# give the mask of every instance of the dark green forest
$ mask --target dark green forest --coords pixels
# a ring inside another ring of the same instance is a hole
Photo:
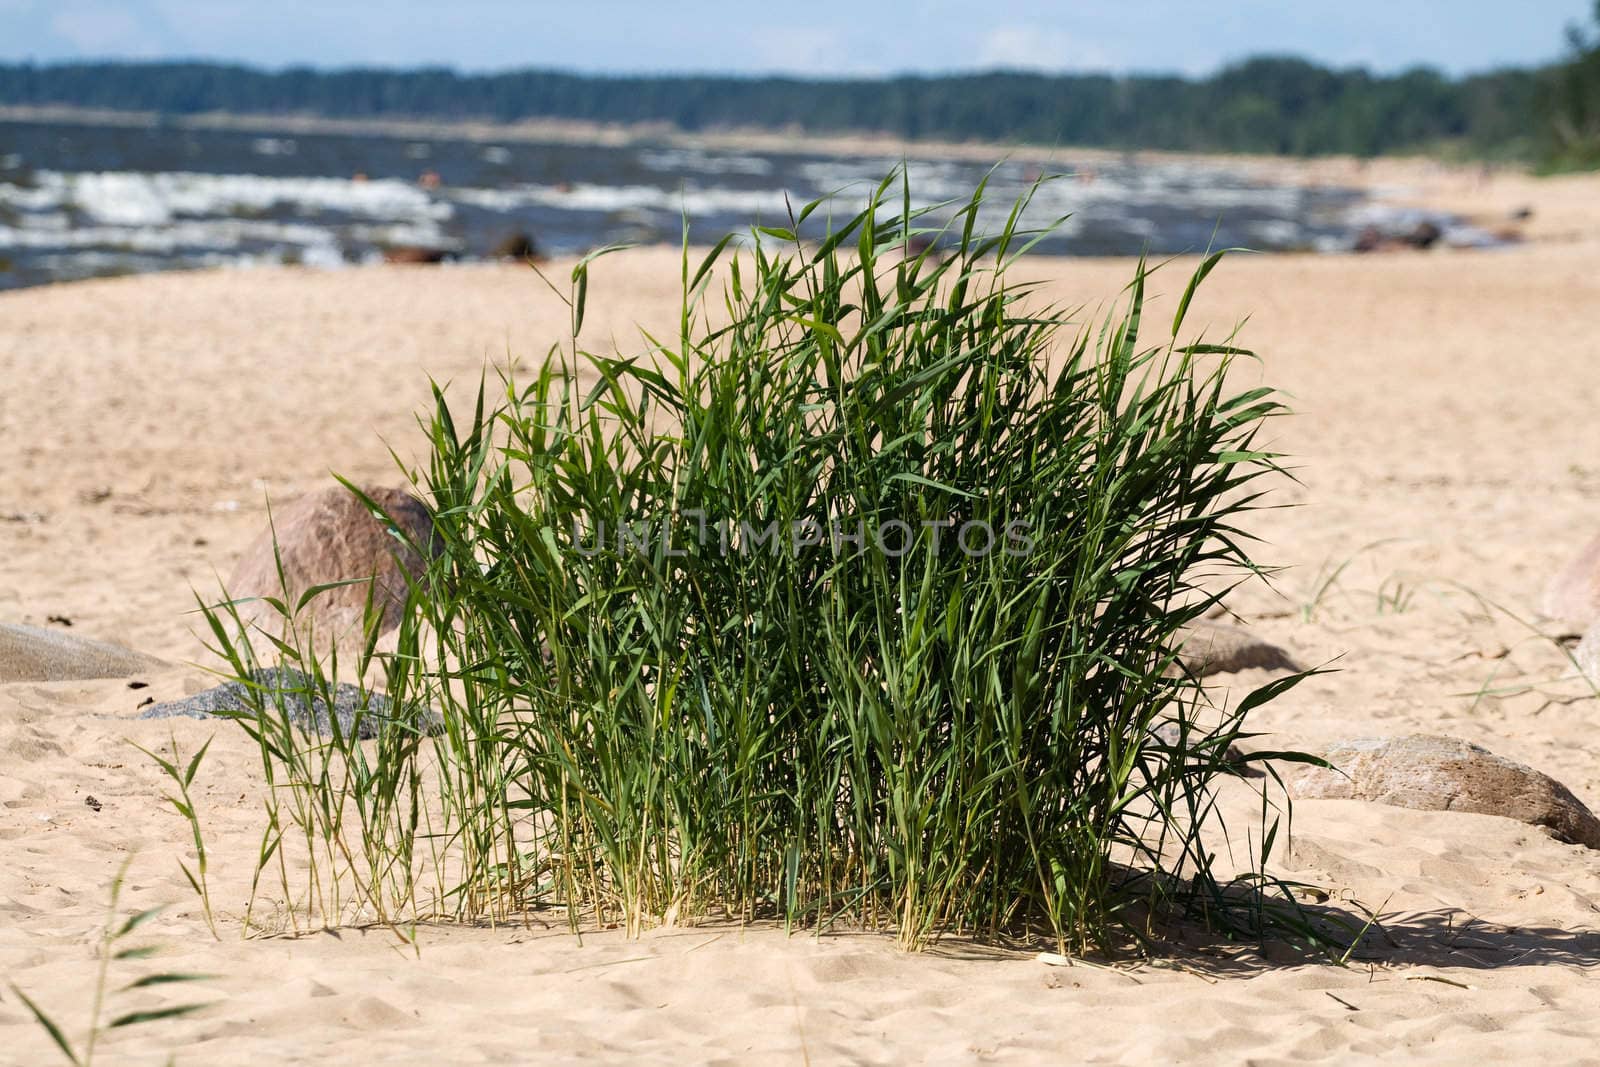
[[[327,117],[514,120],[552,118],[612,123],[664,122],[689,131],[731,127],[795,129],[813,133],[867,131],[920,139],[986,140],[1126,148],[1244,152],[1371,155],[1422,151],[1488,158],[1539,159],[1551,165],[1586,166],[1600,162],[1600,34],[1573,27],[1567,61],[1539,69],[1508,69],[1452,79],[1426,67],[1386,76],[1359,69],[1331,69],[1296,58],[1266,57],[1247,60],[1202,79],[1155,75],[1049,75],[1013,72],[816,80],[782,77],[676,76],[599,76],[536,70],[466,75],[446,69],[265,70],[204,62],[27,64],[0,65],[0,105],[79,105],[186,115],[205,112],[318,115]]]

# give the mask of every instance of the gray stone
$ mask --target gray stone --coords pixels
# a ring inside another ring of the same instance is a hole
[[[328,737],[333,733],[326,701],[316,692],[312,677],[291,668],[276,667],[256,670],[249,675],[271,713],[281,706],[300,730]],[[250,691],[240,681],[232,681],[179,700],[152,706],[138,716],[142,719],[181,717],[200,719],[254,717],[254,706]],[[361,740],[375,737],[381,724],[391,719],[390,700],[383,694],[370,691],[364,695],[358,687],[341,682],[333,692],[333,710],[343,734],[354,732]],[[442,722],[436,710],[419,708],[411,718],[424,732],[436,733]],[[365,701],[365,712],[357,722],[357,713]]]
[[[114,678],[128,678],[165,669],[168,665],[162,661],[116,645],[31,626],[0,623],[0,683],[19,682],[49,682]]]
[[[1356,799],[1421,810],[1473,812],[1500,816],[1543,827],[1563,841],[1600,849],[1600,820],[1562,784],[1537,771],[1495,755],[1481,747],[1459,739],[1430,735],[1414,735],[1390,738],[1359,738],[1333,744],[1321,755],[1338,770],[1306,766],[1293,775],[1289,784],[1298,798]]]
[[[1241,627],[1204,620],[1198,620],[1184,627],[1179,635],[1178,661],[1197,677],[1254,669],[1297,671],[1302,670],[1284,650],[1258,637]]]

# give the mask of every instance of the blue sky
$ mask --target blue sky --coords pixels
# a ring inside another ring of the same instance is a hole
[[[1564,25],[1588,16],[1593,0],[1124,0],[1115,3],[1047,2],[1043,0],[935,0],[899,4],[875,0],[683,0],[530,2],[439,0],[237,2],[233,0],[0,0],[0,60],[191,57],[239,60],[263,65],[444,64],[471,71],[529,66],[615,72],[668,71],[788,72],[836,75],[1006,67],[1049,70],[1174,71],[1202,75],[1233,59],[1265,52],[1301,54],[1333,65],[1363,65],[1386,72],[1423,62],[1455,73],[1546,60],[1561,54]]]

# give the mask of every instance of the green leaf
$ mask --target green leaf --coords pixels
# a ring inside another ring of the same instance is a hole
[[[158,906],[135,913],[127,920],[113,936],[113,940],[120,939],[159,915],[165,910],[165,906]]]
[[[839,331],[835,326],[817,319],[811,319],[795,316],[794,321],[824,335],[836,345],[844,345],[844,339]]]
[[[207,1004],[187,1004],[171,1007],[126,1013],[113,1019],[108,1025],[107,1029],[113,1029],[187,1015],[211,1006]]]
[[[304,591],[295,603],[294,614],[298,615],[312,600],[326,592],[353,585],[371,585],[374,580],[370,577],[363,577],[326,582],[311,586]]]
[[[180,860],[179,863],[181,869],[194,892],[203,899],[205,895],[197,878],[187,865]]]
[[[113,959],[120,960],[133,960],[150,958],[156,955],[159,951],[157,947],[152,945],[132,947],[118,951],[114,954]]]
[[[153,986],[177,983],[215,980],[217,976],[209,974],[187,973],[162,973],[142,977],[122,987],[122,991],[126,991]]]
[[[1222,259],[1228,250],[1223,250],[1212,253],[1206,257],[1191,276],[1177,308],[1172,325],[1172,336],[1177,337],[1194,295],[1200,285]]]
[[[575,294],[573,299],[572,320],[572,333],[574,337],[580,334],[584,320],[588,282],[588,269],[574,269]]]
[[[948,484],[942,483],[913,472],[898,472],[889,477],[889,482],[903,482],[920,485],[945,493],[968,499],[977,499],[979,494],[964,490]]]
[[[1290,750],[1259,750],[1245,754],[1234,762],[1239,763],[1262,762],[1283,762],[1303,764],[1334,770],[1338,770],[1324,758],[1310,753]]]
[[[39,1024],[48,1034],[69,1062],[80,1067],[82,1063],[72,1049],[58,1025],[35,1004],[36,1003],[13,984],[9,986],[12,991],[24,1004]]]
[[[214,737],[214,735],[204,743],[191,760],[183,776],[183,784],[186,789],[191,783]]]
[[[1331,672],[1324,668],[1318,668],[1288,675],[1271,681],[1257,688],[1245,696],[1236,709],[1235,714],[1242,717],[1252,710],[1280,696],[1310,677]]]
[[[691,293],[698,292],[703,282],[708,278],[718,259],[725,250],[729,243],[734,239],[734,235],[730,233],[723,236],[703,258],[687,288]]]

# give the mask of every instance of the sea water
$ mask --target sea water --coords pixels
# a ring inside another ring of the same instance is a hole
[[[385,250],[407,248],[467,260],[485,258],[506,238],[526,233],[543,255],[575,255],[608,243],[679,243],[687,216],[692,241],[704,244],[754,225],[787,226],[790,211],[818,197],[832,198],[807,226],[812,233],[855,211],[900,157],[886,154],[826,154],[809,150],[759,151],[642,141],[616,145],[322,132],[271,133],[162,124],[0,122],[0,288],[163,269],[290,263],[329,268],[381,259]],[[989,200],[978,229],[998,229],[1016,198],[1034,190],[1024,224],[1042,227],[1064,217],[1039,251],[1075,255],[1175,254],[1230,246],[1269,250],[1333,250],[1348,247],[1375,208],[1357,189],[1275,183],[1247,165],[1177,158],[1140,159],[1018,149],[1001,161],[913,159],[907,164],[916,208],[963,200],[989,174]],[[951,217],[952,207],[930,214],[929,226]]]

